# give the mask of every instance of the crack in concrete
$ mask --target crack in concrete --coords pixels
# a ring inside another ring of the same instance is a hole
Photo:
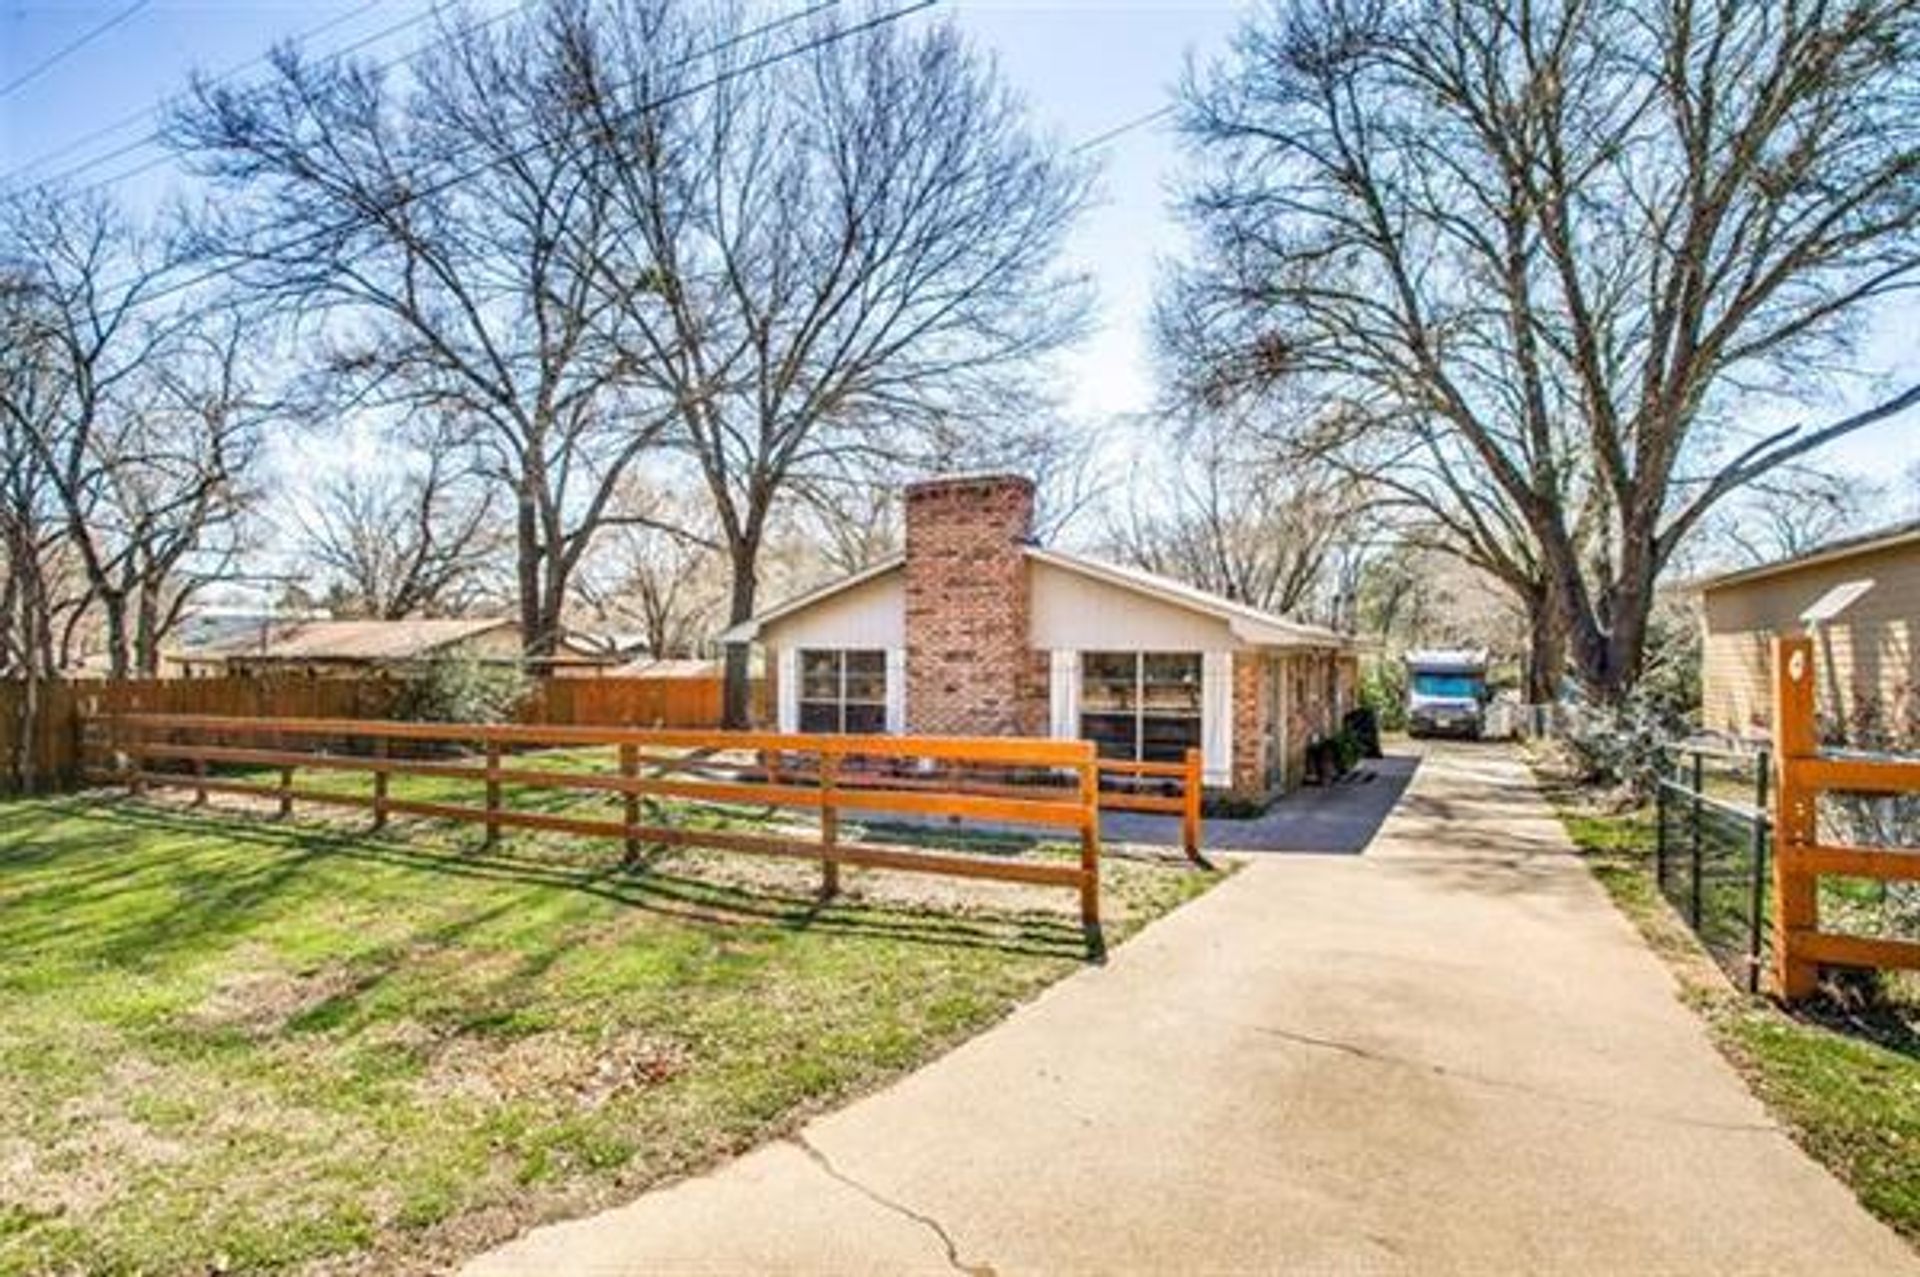
[[[1783,1135],[1777,1123],[1727,1122],[1668,1112],[1642,1110],[1604,1099],[1564,1094],[1516,1081],[1493,1077],[1436,1063],[1381,1052],[1336,1039],[1265,1025],[1248,1025],[1254,1031],[1307,1047],[1337,1052],[1374,1063],[1419,1070],[1493,1089],[1505,1090],[1563,1104],[1595,1108],[1632,1117],[1712,1130]]]
[[[967,1277],[996,1277],[995,1270],[988,1264],[967,1264],[961,1260],[956,1242],[944,1225],[935,1218],[888,1197],[837,1168],[824,1152],[812,1144],[802,1135],[793,1135],[789,1140],[827,1175],[852,1189],[876,1204],[916,1223],[933,1233],[944,1250],[948,1266]]]

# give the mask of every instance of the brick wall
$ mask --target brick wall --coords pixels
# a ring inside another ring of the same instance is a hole
[[[1037,664],[1029,646],[1030,596],[1023,546],[1031,534],[1034,506],[1033,483],[1016,475],[935,479],[909,486],[905,495],[906,552],[905,605],[908,682],[907,709],[909,731],[928,734],[1005,735],[1034,730],[1035,702],[1044,724],[1045,684],[1033,687]]]
[[[1266,793],[1268,705],[1266,682],[1269,657],[1259,651],[1243,650],[1234,655],[1232,701],[1233,726],[1232,739],[1232,789],[1237,795],[1258,796]]]

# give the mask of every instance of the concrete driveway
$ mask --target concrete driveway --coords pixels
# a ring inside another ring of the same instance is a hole
[[[1573,858],[1521,765],[1496,747],[1437,746],[1366,855],[1256,857],[1232,880],[928,1068],[720,1169],[593,1218],[539,1230],[473,1263],[470,1273],[1273,1273],[1920,1273],[1912,1253],[1782,1134],[1675,999],[1672,980]]]

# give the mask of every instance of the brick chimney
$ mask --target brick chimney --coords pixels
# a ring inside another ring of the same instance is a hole
[[[1033,482],[1017,475],[943,477],[909,485],[905,494],[905,601],[908,729],[917,734],[994,735],[1019,734],[1028,724],[1033,660],[1029,651],[1030,605],[1027,567],[1022,547],[1031,537],[1035,503]]]

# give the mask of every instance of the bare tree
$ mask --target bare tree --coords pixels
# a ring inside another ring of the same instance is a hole
[[[1333,621],[1337,592],[1331,577],[1336,547],[1355,538],[1359,485],[1326,467],[1280,466],[1250,450],[1253,443],[1230,423],[1208,418],[1182,433],[1182,465],[1160,471],[1162,479],[1129,485],[1125,506],[1110,519],[1106,540],[1110,552],[1147,570],[1167,575],[1254,607],[1307,619]]]
[[[1891,393],[1864,411],[1817,427],[1752,434],[1738,422],[1759,397],[1823,393],[1845,372],[1859,328],[1880,302],[1912,286],[1920,259],[1920,119],[1913,0],[1862,0],[1844,5],[1702,4],[1687,0],[1541,6],[1526,0],[1300,0],[1250,24],[1229,60],[1188,84],[1187,127],[1210,164],[1189,203],[1205,252],[1167,309],[1194,390],[1219,399],[1289,382],[1311,391],[1318,407],[1285,429],[1320,454],[1345,452],[1428,510],[1447,542],[1561,621],[1572,664],[1596,695],[1617,697],[1639,674],[1657,578],[1684,540],[1722,499],[1830,441],[1920,403],[1920,386]]]
[[[110,675],[156,672],[160,642],[188,596],[231,559],[266,405],[257,398],[248,366],[245,323],[231,311],[192,297],[156,307],[168,259],[106,201],[41,189],[13,201],[5,254],[23,291],[12,321],[18,332],[3,410],[60,506],[65,539],[85,575],[89,604],[103,613]]]
[[[707,487],[730,573],[729,622],[755,611],[762,551],[780,505],[809,483],[883,481],[930,456],[985,450],[1000,429],[1031,419],[1030,372],[1078,329],[1082,290],[1055,268],[1062,237],[1084,197],[1084,173],[1030,130],[1021,104],[947,25],[907,33],[883,15],[845,26],[825,17],[794,33],[752,36],[744,6],[632,0],[615,22],[577,27],[579,95],[601,108],[608,191],[633,234],[599,262],[602,292],[623,317],[632,364],[676,414],[679,438]],[[728,651],[727,722],[740,725],[747,715],[746,652]],[[721,49],[694,69],[690,49]]]
[[[353,614],[381,619],[461,613],[486,594],[490,571],[512,539],[501,530],[499,491],[476,474],[469,453],[443,436],[419,452],[410,466],[354,469],[317,484],[307,503],[293,514],[297,556],[331,579]]]
[[[1888,490],[1856,475],[1833,473],[1802,465],[1791,465],[1755,481],[1739,500],[1730,503],[1708,529],[1710,541],[1726,549],[1729,557],[1746,565],[1758,564],[1799,556],[1825,543],[1865,529],[1872,522],[1872,509],[1886,500]]]
[[[613,153],[584,143],[588,121],[571,81],[560,32],[585,12],[557,2],[511,22],[481,26],[450,14],[436,43],[395,78],[353,60],[305,61],[289,48],[274,55],[272,80],[257,88],[199,80],[171,132],[190,161],[219,185],[224,204],[196,239],[200,253],[297,316],[322,354],[312,383],[323,404],[376,406],[460,422],[487,475],[510,500],[516,592],[527,651],[549,655],[558,639],[570,581],[598,532],[613,518],[622,475],[657,440],[670,419],[629,392],[619,313],[593,284],[617,250],[637,238],[618,219],[605,167]]]
[[[714,535],[703,492],[676,493],[669,485],[653,483],[646,492],[633,494],[628,505],[653,510],[658,519],[644,523],[628,522],[611,529],[576,579],[577,611],[588,625],[639,634],[649,654],[662,659],[697,655],[713,633],[725,599],[725,553]]]

